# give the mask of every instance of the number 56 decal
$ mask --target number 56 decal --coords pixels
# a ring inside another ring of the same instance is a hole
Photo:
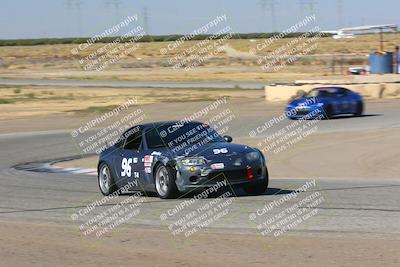
[[[138,162],[137,158],[123,158],[121,164],[122,172],[121,170],[121,175],[122,177],[126,176],[131,177],[132,175],[132,168],[131,164],[134,163],[134,164]],[[133,172],[134,176],[134,178],[139,178],[139,172]]]

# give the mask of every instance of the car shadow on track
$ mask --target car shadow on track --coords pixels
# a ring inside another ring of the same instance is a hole
[[[245,190],[241,189],[235,189],[234,192],[236,197],[247,197],[260,196],[279,195],[284,195],[289,194],[294,192],[293,190],[289,190],[277,188],[268,188],[264,193],[256,195],[250,195],[243,191]]]
[[[345,119],[358,118],[362,118],[371,117],[382,116],[382,114],[364,114],[360,116],[355,116],[350,114],[348,115],[338,115],[331,118],[329,120]]]
[[[231,194],[230,197],[249,197],[260,196],[281,195],[285,195],[294,192],[293,190],[289,190],[277,188],[268,188],[264,193],[256,195],[250,195],[246,193],[243,189],[239,188],[236,188],[232,190],[228,189],[221,189],[216,192],[212,192],[212,193],[206,195],[205,199],[207,198],[209,199],[221,197],[225,192],[232,192],[232,196]],[[199,191],[195,191],[180,196],[178,199],[187,199],[195,197],[201,196],[204,191],[198,190]],[[149,191],[146,195],[150,197],[157,197],[156,193],[150,192]]]
[[[192,191],[193,192],[182,194],[176,198],[179,199],[188,199],[196,197],[203,198],[209,198],[209,199],[221,197],[224,193],[229,192],[233,193],[229,197],[246,197],[263,196],[280,195],[284,195],[289,194],[295,192],[294,190],[290,190],[278,188],[269,187],[265,192],[261,193],[263,194],[253,195],[248,194],[240,187],[235,188],[229,187],[227,188],[221,188],[216,192],[212,192],[205,194],[201,194],[206,191],[206,189],[202,190],[201,189]],[[147,192],[143,193],[146,197],[151,197],[158,198],[157,193],[153,192]],[[139,191],[131,192],[125,192],[120,195],[122,196],[130,196],[134,194]]]

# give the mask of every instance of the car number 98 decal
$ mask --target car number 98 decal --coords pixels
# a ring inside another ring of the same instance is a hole
[[[221,148],[219,149],[213,149],[213,152],[215,155],[223,153],[221,154],[225,154],[228,153],[228,149],[226,148]]]

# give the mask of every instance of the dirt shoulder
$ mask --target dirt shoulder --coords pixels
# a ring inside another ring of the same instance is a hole
[[[186,240],[177,240],[167,231],[142,228],[121,228],[100,238],[82,236],[77,226],[47,224],[0,222],[0,256],[2,266],[69,266],[73,265],[88,266],[149,266],[254,266],[286,266],[398,266],[400,261],[399,254],[400,241],[342,238],[292,236],[285,236],[277,238],[262,237],[255,234],[199,233]]]
[[[130,100],[134,100],[133,108],[145,105],[157,103],[165,103],[211,101],[224,97],[228,99],[264,99],[264,90],[224,89],[196,88],[179,89],[165,88],[121,88],[121,89],[102,87],[97,88],[79,87],[72,88],[68,87],[24,86],[0,86],[0,120],[5,120],[62,114],[78,117],[83,117],[88,115],[104,113],[126,103]]]

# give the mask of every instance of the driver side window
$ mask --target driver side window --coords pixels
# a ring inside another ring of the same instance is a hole
[[[139,150],[140,147],[142,142],[142,131],[138,131],[128,136],[125,141],[123,148],[129,150]]]

